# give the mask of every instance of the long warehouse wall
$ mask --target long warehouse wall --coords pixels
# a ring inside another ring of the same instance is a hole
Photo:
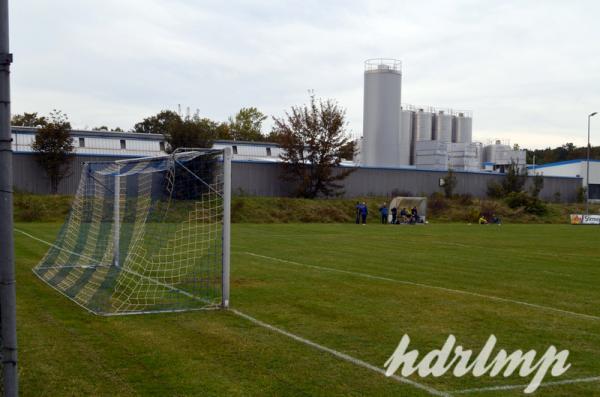
[[[375,196],[389,196],[396,192],[402,192],[402,194],[425,195],[441,191],[440,180],[446,175],[446,171],[438,171],[407,169],[358,167],[343,181],[344,189],[344,197]],[[232,189],[234,194],[242,194],[256,196],[289,196],[294,190],[294,186],[280,179],[282,168],[281,164],[272,162],[234,161],[232,165]],[[45,173],[36,162],[33,154],[14,154],[13,159],[14,186],[17,190],[39,194],[48,194],[50,190],[50,183]],[[544,200],[555,200],[558,192],[562,201],[571,202],[575,201],[578,187],[582,185],[582,178],[551,177],[545,176],[543,189],[540,195]],[[455,172],[457,180],[456,194],[468,193],[476,197],[485,197],[489,181],[501,181],[502,175],[487,173]],[[113,156],[78,156],[72,156],[70,173],[59,184],[59,194],[75,194],[84,162],[95,161],[112,161],[124,158]]]

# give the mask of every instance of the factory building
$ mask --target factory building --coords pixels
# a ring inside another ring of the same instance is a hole
[[[544,164],[542,165],[531,165],[527,167],[529,175],[538,175],[558,177],[571,177],[582,178],[582,187],[589,187],[589,196],[591,200],[600,200],[600,160],[590,160],[589,165],[589,184],[587,179],[588,163],[586,159],[577,159]]]
[[[471,112],[422,106],[402,105],[401,98],[402,77],[401,62],[393,59],[371,59],[365,61],[364,80],[363,136],[359,145],[359,162],[362,166],[373,167],[404,167],[435,170],[479,171],[504,172],[507,166],[514,162],[525,166],[525,150],[512,150],[508,145],[498,142],[484,146],[478,142],[473,142],[473,120]]]

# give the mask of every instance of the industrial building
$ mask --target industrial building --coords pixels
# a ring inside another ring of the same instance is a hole
[[[525,150],[513,150],[508,144],[497,141],[484,146],[481,142],[473,142],[473,118],[471,112],[425,106],[403,105],[401,92],[402,82],[401,62],[396,59],[379,59],[365,60],[364,84],[363,136],[359,145],[359,164],[368,167],[413,167],[419,169],[442,170],[504,172],[505,168],[513,162],[525,166]]]
[[[528,175],[537,175],[561,177],[573,177],[582,178],[582,186],[589,188],[589,196],[590,200],[600,200],[600,160],[590,160],[589,165],[589,184],[587,177],[588,162],[584,159],[571,160],[544,164],[542,165],[532,165],[528,166]]]

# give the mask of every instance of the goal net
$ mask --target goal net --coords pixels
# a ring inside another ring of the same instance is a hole
[[[218,150],[178,150],[173,155],[111,162],[91,162],[85,164],[70,213],[55,242],[33,271],[42,280],[84,308],[96,314],[109,315],[194,310],[229,306],[229,294],[230,149]]]

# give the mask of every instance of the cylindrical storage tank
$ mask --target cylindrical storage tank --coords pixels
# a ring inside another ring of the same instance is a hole
[[[432,140],[432,114],[428,112],[423,111],[423,109],[420,109],[414,113],[414,121],[415,141],[428,141]]]
[[[464,113],[459,113],[455,120],[455,142],[460,143],[472,143],[472,118],[464,115]]]
[[[399,165],[408,165],[412,164],[413,140],[413,112],[409,110],[401,110],[401,128],[400,132],[399,153],[400,158]]]
[[[368,166],[385,166],[394,167],[400,164],[401,101],[401,78],[400,61],[389,59],[373,59],[365,61],[364,85],[363,144],[361,156],[361,164]]]
[[[439,111],[435,116],[435,139],[440,142],[445,142],[449,143],[452,142],[453,116],[450,114],[446,114],[442,111]]]

